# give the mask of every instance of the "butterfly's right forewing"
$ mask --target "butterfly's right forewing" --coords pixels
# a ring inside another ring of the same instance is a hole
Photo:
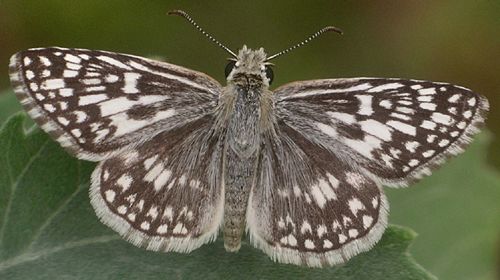
[[[219,83],[204,74],[175,65],[123,54],[91,50],[55,48],[41,48],[20,52],[12,56],[10,64],[11,82],[18,98],[28,113],[36,122],[68,151],[82,159],[97,161],[103,159],[109,154],[128,145],[141,143],[158,133],[182,126],[212,112],[216,104],[220,89]]]

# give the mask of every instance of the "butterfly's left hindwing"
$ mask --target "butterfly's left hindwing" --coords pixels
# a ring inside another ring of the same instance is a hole
[[[219,83],[204,74],[171,64],[129,55],[93,50],[54,48],[40,48],[20,52],[12,56],[10,63],[10,79],[17,96],[24,108],[43,130],[47,132],[67,150],[72,154],[82,159],[97,161],[101,160],[114,151],[132,144],[142,143],[157,133],[178,127],[211,113],[216,105],[221,87]]]
[[[289,126],[300,132],[311,142],[323,147],[380,183],[390,186],[404,186],[430,173],[431,169],[443,163],[444,159],[462,151],[483,124],[488,108],[487,99],[465,88],[445,83],[397,79],[357,78],[359,79],[338,79],[297,82],[282,86],[275,91],[277,117]]]
[[[112,228],[131,243],[151,250],[162,251],[190,252],[205,243],[215,240],[223,216],[222,153],[223,142],[220,135],[212,130],[210,116],[201,119],[171,131],[159,133],[150,140],[132,149],[125,149],[113,155],[99,164],[92,176],[90,191],[92,205],[102,222]]]

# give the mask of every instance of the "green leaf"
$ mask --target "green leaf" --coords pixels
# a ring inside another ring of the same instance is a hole
[[[314,269],[274,263],[262,252],[244,242],[240,253],[234,254],[225,252],[222,242],[206,245],[190,254],[156,253],[137,248],[122,240],[113,232],[99,222],[90,205],[88,195],[88,180],[94,165],[71,157],[37,128],[26,133],[23,128],[24,114],[16,114],[6,122],[0,133],[0,279],[124,279],[178,278],[183,279],[273,279],[277,278],[300,279],[436,279],[412,260],[407,250],[415,235],[414,231],[393,225],[387,229],[382,239],[373,250],[355,257],[345,265],[326,269]]]
[[[487,149],[492,137],[489,133],[484,133],[477,136],[475,140],[463,155],[451,160],[442,168],[418,184],[407,189],[386,189],[391,206],[390,222],[395,223],[400,223],[415,229],[420,235],[411,250],[417,260],[439,278],[448,279],[498,279],[497,263],[500,226],[500,177],[497,171],[486,164]]]

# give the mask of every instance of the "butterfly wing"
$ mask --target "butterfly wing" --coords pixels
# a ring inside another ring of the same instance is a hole
[[[427,174],[435,167],[443,163],[444,159],[460,153],[483,124],[488,108],[488,101],[483,97],[465,88],[445,83],[438,83],[423,81],[395,79],[358,78],[356,79],[336,79],[299,82],[282,86],[275,91],[278,118],[286,124],[304,135],[310,142],[323,147],[379,182],[389,186],[405,186]]]
[[[279,262],[319,267],[343,263],[358,253],[369,250],[380,239],[387,224],[388,204],[381,188],[373,180],[359,172],[340,158],[323,147],[311,142],[302,133],[280,121],[275,136],[267,136],[261,152],[261,158],[259,162],[256,183],[252,189],[247,212],[247,227],[252,243]]]
[[[223,141],[218,133],[212,130],[211,117],[207,116],[178,128],[161,132],[148,141],[143,143],[132,149],[126,149],[116,153],[99,164],[92,176],[92,183],[90,189],[91,203],[102,222],[112,228],[128,241],[138,246],[157,251],[189,252],[215,239],[223,217],[222,156]]]
[[[79,49],[49,48],[27,50],[13,55],[10,61],[10,79],[17,96],[24,108],[40,127],[48,133],[72,154],[82,159],[98,161],[104,158],[111,152],[131,144],[135,145],[143,142],[158,133],[179,127],[211,113],[215,106],[221,87],[219,83],[204,74],[170,64],[133,56],[108,52]]]

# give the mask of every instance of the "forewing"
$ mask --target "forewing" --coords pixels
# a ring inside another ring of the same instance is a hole
[[[303,134],[309,141],[323,147],[383,184],[390,186],[403,186],[430,173],[431,168],[438,166],[448,157],[462,151],[483,124],[488,108],[488,101],[483,97],[465,88],[449,84],[424,81],[393,79],[360,78],[351,79],[316,80],[292,83],[278,88],[275,93],[278,118],[291,127]]]
[[[36,122],[68,151],[82,159],[99,161],[111,152],[131,144],[140,143],[162,131],[167,131],[209,114],[214,108],[221,87],[216,81],[204,74],[170,64],[133,56],[115,53],[80,49],[40,48],[20,52],[12,56],[10,62],[10,79],[17,96],[27,112]]]
[[[259,163],[256,183],[252,190],[247,215],[247,226],[251,241],[274,259],[280,262],[317,267],[328,266],[343,263],[358,253],[369,250],[381,237],[387,223],[388,206],[381,188],[370,178],[356,171],[347,163],[325,149],[307,140],[303,135],[284,123],[280,123],[278,135],[267,138],[261,154],[261,159]]]
[[[132,149],[126,149],[101,162],[93,173],[90,190],[91,202],[98,216],[104,224],[109,226],[134,245],[157,251],[189,252],[216,238],[223,214],[222,159],[222,140],[219,135],[211,129],[212,124],[208,116],[171,131],[159,133],[150,140]]]

